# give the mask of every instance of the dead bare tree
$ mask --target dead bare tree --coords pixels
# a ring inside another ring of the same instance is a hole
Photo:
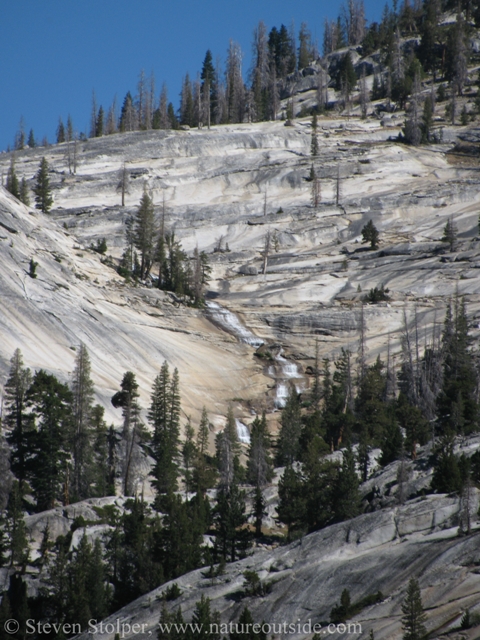
[[[264,240],[264,245],[262,253],[263,261],[263,274],[266,275],[267,271],[269,252],[270,254],[271,242],[271,234],[270,230],[268,230]]]
[[[117,185],[117,192],[121,192],[121,206],[124,207],[125,205],[125,194],[129,192],[129,174],[126,168],[126,163],[124,162],[122,168],[119,173],[119,181]]]

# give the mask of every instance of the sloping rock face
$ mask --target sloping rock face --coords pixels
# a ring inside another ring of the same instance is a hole
[[[465,608],[477,609],[480,576],[476,568],[479,559],[480,530],[469,536],[458,536],[459,502],[457,498],[440,495],[417,499],[399,507],[360,516],[351,521],[331,526],[285,547],[257,552],[243,560],[227,565],[225,574],[214,581],[204,578],[201,570],[185,575],[175,581],[183,592],[179,599],[168,605],[171,610],[181,605],[185,619],[190,620],[196,602],[203,595],[211,599],[213,609],[220,612],[223,623],[235,622],[246,604],[251,611],[255,620],[268,622],[275,629],[282,629],[284,624],[301,623],[301,630],[294,633],[275,633],[276,637],[309,638],[308,624],[328,626],[331,608],[339,602],[341,592],[348,586],[353,602],[381,590],[384,601],[366,608],[348,622],[358,631],[347,636],[354,638],[367,637],[372,628],[376,638],[388,640],[401,638],[401,606],[408,581],[413,575],[418,578],[427,615],[427,627],[433,638],[458,623]],[[119,619],[145,626],[144,631],[155,635],[162,605],[161,595],[167,584],[132,603],[104,622],[113,624]],[[271,591],[266,597],[242,598],[243,572],[248,569],[257,572],[262,581],[271,584]],[[330,635],[335,638],[345,637],[341,631]]]

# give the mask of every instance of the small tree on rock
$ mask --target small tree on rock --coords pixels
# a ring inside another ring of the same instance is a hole
[[[456,245],[457,241],[457,236],[458,230],[457,225],[453,222],[452,218],[449,218],[445,226],[443,231],[443,235],[441,241],[449,244],[450,251],[453,251]]]
[[[362,236],[363,238],[362,243],[370,242],[370,249],[375,251],[378,247],[379,233],[377,229],[370,219],[367,224],[362,228]]]

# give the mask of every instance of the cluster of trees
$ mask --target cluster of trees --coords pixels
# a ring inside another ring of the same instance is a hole
[[[195,248],[191,259],[183,249],[180,242],[176,240],[174,232],[165,230],[165,205],[164,203],[160,222],[156,219],[153,201],[145,191],[135,216],[126,217],[126,247],[122,256],[118,272],[125,277],[143,280],[152,277],[152,269],[155,263],[158,265],[156,284],[158,288],[190,297],[194,306],[201,306],[204,301],[204,291],[209,279],[209,275],[211,271],[206,253]]]
[[[276,119],[279,109],[281,92],[285,89],[287,76],[317,60],[318,112],[326,107],[327,69],[325,59],[320,59],[318,49],[307,24],[302,22],[297,36],[293,25],[268,28],[261,20],[253,31],[251,67],[245,82],[242,69],[243,53],[238,43],[230,41],[223,72],[219,60],[215,64],[211,50],[207,51],[200,71],[194,79],[187,73],[183,79],[178,110],[168,98],[167,88],[164,83],[158,96],[154,75],[147,76],[142,69],[134,94],[128,91],[118,112],[116,97],[107,110],[99,104],[93,93],[89,130],[78,135],[69,114],[66,125],[59,119],[56,135],[56,143],[68,143],[69,167],[71,163],[70,142],[76,149],[75,140],[130,131],[156,129],[175,129],[181,126],[199,127],[225,123]],[[381,20],[367,23],[363,0],[347,0],[342,4],[337,20],[326,20],[324,26],[323,57],[345,47],[358,47],[364,56],[379,51],[383,70],[375,75],[372,91],[372,99],[385,98],[409,109],[404,134],[407,143],[432,142],[431,125],[436,100],[445,100],[445,82],[449,89],[449,109],[453,124],[458,116],[457,98],[462,95],[467,78],[467,68],[470,54],[469,39],[476,27],[480,26],[480,4],[477,0],[454,3],[447,0],[425,0],[413,4],[408,0],[390,7],[386,4]],[[344,92],[346,104],[358,80],[348,51],[333,71],[332,85]],[[15,138],[15,149],[37,146],[32,129],[27,139],[23,119]],[[421,96],[421,82],[426,74],[431,74],[434,81],[443,80],[437,95]],[[366,113],[368,98],[365,82],[361,79],[360,87],[362,112]],[[443,11],[456,11],[456,22],[442,24]],[[404,38],[419,38],[419,45],[403,48]],[[294,116],[290,102],[286,118]]]
[[[122,410],[123,422],[121,429],[106,426],[103,407],[93,404],[93,389],[88,351],[80,344],[70,384],[64,384],[43,370],[33,373],[24,366],[20,350],[15,351],[6,385],[0,442],[0,565],[11,568],[11,580],[0,607],[0,619],[5,620],[18,613],[20,622],[30,617],[65,623],[80,623],[84,629],[91,618],[99,619],[159,585],[200,566],[212,566],[244,556],[253,536],[247,525],[246,491],[239,488],[239,483],[250,483],[255,500],[256,531],[260,536],[265,502],[261,491],[273,476],[269,439],[265,416],[254,421],[247,466],[242,468],[235,418],[229,409],[225,429],[217,435],[215,456],[209,455],[209,438],[212,428],[204,408],[196,435],[189,419],[181,440],[179,375],[176,370],[171,373],[165,361],[153,383],[150,404],[146,415],[150,430],[146,430],[139,401],[138,385],[133,372],[125,372],[118,392],[112,398],[112,404]],[[102,541],[82,537],[77,547],[71,549],[72,532],[87,525],[81,516],[76,519],[68,535],[53,540],[46,525],[37,563],[45,576],[45,586],[36,598],[27,598],[21,575],[31,560],[24,519],[24,511],[41,511],[92,497],[115,495],[118,491],[131,498],[122,513],[114,506],[98,508],[98,516],[111,527]],[[149,474],[156,497],[151,507],[138,495],[138,481]],[[216,505],[211,508],[206,491],[219,484]],[[203,535],[208,532],[215,536],[214,548],[204,546]]]
[[[36,182],[33,190],[35,194],[35,207],[45,213],[49,212],[53,204],[53,200],[49,177],[49,166],[45,156],[40,163],[38,171],[35,177]],[[29,191],[25,176],[24,175],[19,183],[15,168],[15,157],[13,154],[7,177],[5,187],[10,193],[26,205],[30,205]]]
[[[394,372],[389,351],[386,363],[379,358],[369,367],[366,362],[363,308],[360,319],[360,343],[355,365],[352,352],[343,349],[332,376],[329,360],[324,360],[321,372],[317,361],[314,372],[314,380],[308,401],[301,398],[293,388],[282,413],[281,426],[277,444],[276,464],[287,467],[279,485],[279,517],[289,527],[289,535],[296,531],[310,531],[358,515],[360,508],[356,467],[360,469],[360,480],[367,480],[369,473],[369,452],[374,446],[382,449],[380,463],[385,464],[408,456],[415,459],[417,447],[435,438],[434,473],[431,489],[442,492],[463,491],[478,479],[477,458],[457,458],[453,452],[454,436],[461,434],[470,434],[478,430],[479,408],[477,393],[479,378],[476,358],[471,348],[465,302],[458,295],[448,306],[442,333],[435,327],[430,344],[424,345],[424,354],[420,357],[419,330],[416,313],[413,330],[409,325],[405,316],[401,368],[397,377]],[[322,453],[345,447],[342,465],[322,460]],[[357,444],[357,456],[352,455],[351,444]]]

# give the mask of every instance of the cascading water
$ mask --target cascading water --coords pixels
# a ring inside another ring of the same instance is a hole
[[[281,350],[275,359],[281,369],[281,378],[289,380],[297,379],[301,379],[297,364],[288,360],[282,356]],[[284,408],[290,391],[288,381],[282,380],[277,383],[275,399],[274,403],[277,408]],[[305,386],[301,383],[294,383],[298,394],[302,391]]]
[[[237,316],[217,303],[211,301],[207,301],[206,304],[208,310],[214,320],[227,331],[234,334],[241,342],[245,343],[257,348],[261,346],[264,342],[245,327],[241,323]]]
[[[240,442],[246,444],[250,444],[250,433],[248,427],[238,419],[235,419],[238,438]]]
[[[276,389],[276,394],[274,403],[277,408],[284,408],[289,394],[289,390],[287,384],[284,382],[278,382]]]

